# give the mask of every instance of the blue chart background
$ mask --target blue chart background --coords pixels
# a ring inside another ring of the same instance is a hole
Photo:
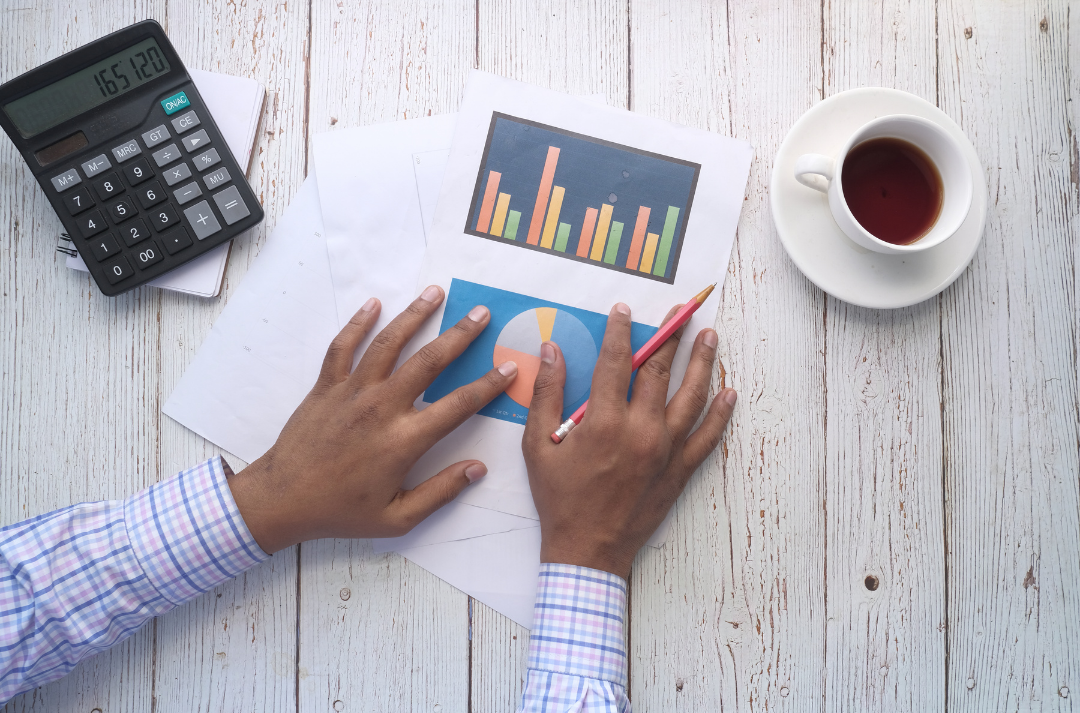
[[[424,401],[431,404],[456,389],[481,377],[493,368],[492,358],[496,341],[504,326],[519,313],[540,307],[553,307],[573,315],[587,328],[595,343],[595,348],[598,353],[606,327],[607,315],[580,309],[562,304],[535,298],[462,280],[454,279],[451,284],[440,329],[440,334],[459,321],[477,304],[485,305],[491,311],[491,321],[475,342],[436,379],[424,394]],[[505,394],[501,394],[481,411],[481,415],[521,424],[526,422],[528,411]],[[632,326],[631,337],[632,348],[636,351],[656,332],[658,328],[634,322]],[[559,343],[568,364],[590,350],[572,344]],[[564,404],[563,419],[567,418],[589,397],[587,392],[573,403]]]
[[[561,148],[553,185],[566,188],[559,221],[572,225],[566,255],[575,254],[587,207],[599,209],[615,194],[612,220],[624,223],[616,266],[625,266],[639,209],[642,205],[651,208],[647,232],[662,233],[668,206],[678,207],[680,211],[664,279],[673,277],[685,222],[692,201],[698,167],[662,158],[497,116],[493,117],[494,129],[480,171],[481,178],[465,232],[488,237],[474,231],[485,189],[489,169],[502,173],[498,192],[511,194],[509,209],[519,211],[522,215],[515,242],[525,243],[549,146]]]

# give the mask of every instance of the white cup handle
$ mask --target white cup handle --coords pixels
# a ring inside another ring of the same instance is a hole
[[[832,158],[818,154],[804,154],[797,159],[794,170],[795,177],[801,184],[819,191],[828,193],[829,183],[833,178],[835,162]]]

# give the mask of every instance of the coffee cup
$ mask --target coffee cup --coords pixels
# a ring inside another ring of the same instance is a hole
[[[911,115],[890,115],[873,120],[857,130],[834,157],[817,154],[805,154],[796,161],[794,172],[797,180],[804,185],[827,194],[832,215],[836,223],[849,238],[862,247],[884,254],[907,254],[935,247],[954,235],[966,219],[972,199],[972,179],[969,166],[959,143],[936,123]],[[895,139],[912,145],[928,159],[940,180],[940,208],[923,233],[907,243],[890,242],[879,237],[862,225],[856,217],[843,190],[845,161],[859,145],[876,139]]]

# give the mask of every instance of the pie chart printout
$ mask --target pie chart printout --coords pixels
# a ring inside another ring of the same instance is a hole
[[[533,393],[534,383],[540,367],[540,347],[546,340],[559,344],[567,368],[562,417],[567,419],[589,396],[592,377],[606,328],[607,315],[459,279],[452,279],[440,325],[441,334],[463,319],[473,307],[484,304],[490,311],[490,320],[487,326],[465,351],[438,376],[423,394],[422,400],[429,404],[480,378],[507,360],[514,361],[520,370],[508,389],[478,411],[479,415],[521,425],[526,423]],[[631,347],[636,351],[658,330],[654,327],[634,322],[631,326]]]
[[[582,322],[567,311],[549,307],[540,307],[517,314],[502,330],[493,349],[493,367],[509,360],[518,364],[519,375],[505,392],[513,401],[526,408],[530,408],[534,384],[540,365],[540,347],[544,341],[553,341],[576,357],[571,361],[567,356],[567,378],[564,391],[564,401],[576,402],[588,391],[598,354],[597,347],[589,331]]]

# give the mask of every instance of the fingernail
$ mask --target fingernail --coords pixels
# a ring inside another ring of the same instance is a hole
[[[737,392],[733,389],[726,389],[724,395],[724,399],[726,403],[730,406],[734,406],[737,400]]]
[[[624,315],[630,315],[630,308],[626,304],[619,302],[614,305],[613,310],[614,311]]]
[[[360,309],[361,312],[368,312],[374,309],[378,302],[374,297],[368,299]]]
[[[476,306],[467,315],[470,320],[478,323],[484,320],[488,313],[488,309],[483,306]]]
[[[718,341],[717,333],[713,329],[708,329],[703,336],[702,341],[703,345],[711,349],[716,348]]]
[[[425,289],[420,296],[423,300],[430,302],[437,302],[441,295],[441,288],[435,285],[432,285]]]
[[[503,376],[509,377],[517,373],[518,369],[517,364],[512,361],[506,361],[498,366],[497,369]]]
[[[554,347],[548,342],[544,342],[541,346],[540,353],[542,363],[549,364],[555,363],[556,355]]]
[[[487,474],[487,469],[485,465],[481,463],[474,463],[466,468],[465,475],[470,482],[474,482]]]

